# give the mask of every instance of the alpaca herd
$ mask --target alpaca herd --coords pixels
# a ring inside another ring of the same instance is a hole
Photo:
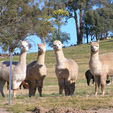
[[[29,91],[29,97],[34,96],[35,96],[36,90],[37,88],[40,96],[41,98],[42,94],[43,82],[47,74],[47,69],[45,63],[46,43],[42,44],[38,44],[38,52],[37,59],[27,65],[26,62],[27,51],[28,51],[31,46],[28,41],[20,41],[19,46],[20,44],[21,52],[21,53],[19,57],[19,61],[17,62],[13,62],[12,65],[12,75],[11,88],[13,91],[13,96],[16,97],[16,91],[20,86],[24,84],[25,86]],[[92,79],[92,83],[95,83],[95,95],[97,95],[99,86],[101,86],[102,95],[106,94],[105,93],[105,85],[109,83],[108,77],[111,76],[113,76],[113,53],[108,53],[99,55],[99,41],[95,42],[91,42],[90,46],[91,52],[89,63],[89,70],[86,71],[85,74],[87,82],[87,86],[88,85],[90,84],[90,80]],[[79,69],[78,65],[74,60],[65,58],[62,47],[63,47],[63,45],[59,40],[55,40],[52,45],[53,48],[55,53],[56,59],[56,64],[55,71],[58,82],[59,90],[59,94],[65,93],[65,96],[73,95],[75,90],[75,85],[77,80],[78,74],[78,69]],[[3,91],[4,86],[7,81],[7,83],[9,82],[10,62],[8,61],[3,61],[1,62],[0,63],[0,92],[3,97],[5,97],[5,95]]]

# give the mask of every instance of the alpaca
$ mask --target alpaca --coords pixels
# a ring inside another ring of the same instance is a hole
[[[24,82],[23,80],[19,87],[21,90],[22,85],[24,89],[28,89],[28,83],[26,81],[25,79]],[[9,82],[7,80],[7,90],[9,90]]]
[[[12,85],[11,89],[12,87],[14,97],[16,97],[16,93],[15,90],[18,89],[21,83],[26,77],[26,58],[27,52],[30,47],[30,43],[29,45],[28,41],[20,41],[21,53],[19,58],[19,62],[13,62],[12,65],[12,76],[11,87]],[[8,61],[2,61],[4,62],[0,62],[0,92],[3,97],[5,97],[3,90],[4,86],[6,81],[9,82],[9,78],[10,66],[10,62]]]
[[[38,56],[36,61],[34,61],[27,65],[27,70],[26,81],[28,82],[29,88],[29,97],[34,96],[36,91],[37,86],[38,87],[38,91],[40,96],[42,96],[43,81],[46,75],[47,75],[45,61],[46,44],[46,43],[42,44],[38,44]]]
[[[26,80],[22,81],[22,82],[19,87],[20,87],[20,90],[22,85],[24,89],[28,89],[29,88],[28,84]]]
[[[53,47],[55,52],[56,58],[56,68],[55,70],[58,81],[59,89],[59,94],[63,94],[62,93],[64,89],[65,93],[66,96],[71,95],[74,93],[75,89],[75,83],[77,79],[78,73],[78,65],[74,60],[65,58],[62,50],[63,44],[58,40],[57,40],[53,42]]]
[[[94,84],[94,75],[92,75],[92,74],[89,69],[85,72],[85,75],[87,82],[88,87],[90,85],[90,81],[92,78],[92,84]],[[106,84],[109,85],[110,83],[109,76],[107,76]]]
[[[98,87],[101,85],[102,96],[103,95],[105,94],[104,88],[105,89],[106,80],[108,75],[111,76],[113,75],[113,53],[108,53],[99,55],[99,41],[97,42],[91,42],[91,53],[90,57],[89,66],[91,72],[94,76],[95,82],[95,95],[97,95],[98,89]]]
[[[92,84],[94,84],[94,77],[91,73],[90,70],[87,70],[85,73],[85,75],[87,82],[88,87],[90,85],[90,81],[92,78]]]

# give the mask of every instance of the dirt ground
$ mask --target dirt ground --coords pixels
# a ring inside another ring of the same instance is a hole
[[[102,109],[104,108],[97,109],[93,110],[95,109],[89,110],[82,110],[74,108],[66,108],[64,107],[58,108],[46,109],[42,107],[37,106],[39,107],[36,107],[32,110],[34,111],[29,112],[31,111],[25,112],[28,113],[113,113],[113,108],[109,109]],[[0,108],[0,113],[10,113],[8,111],[3,108]]]
[[[0,113],[10,113],[8,111],[3,108],[0,108]]]
[[[94,110],[82,110],[74,108],[65,108],[63,107],[59,108],[45,109],[43,107],[39,107],[39,106],[35,108],[32,112],[39,113],[113,113],[113,108],[109,109],[103,109],[102,108],[100,109],[95,110],[97,109]]]

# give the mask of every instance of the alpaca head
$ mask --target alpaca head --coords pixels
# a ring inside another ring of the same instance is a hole
[[[62,50],[63,45],[59,40],[55,40],[53,43],[53,47],[55,51]]]
[[[99,51],[99,41],[95,42],[90,41],[92,42],[90,43],[91,51],[93,53],[95,53]]]
[[[40,53],[44,53],[46,50],[46,43],[42,44],[38,44],[38,50]]]
[[[21,50],[21,51],[26,52],[30,49],[28,48],[31,48],[31,44],[30,46],[29,41],[20,41],[19,46],[20,44]]]

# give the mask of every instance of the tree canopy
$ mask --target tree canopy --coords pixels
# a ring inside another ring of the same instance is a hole
[[[56,10],[54,10],[52,16],[52,21],[51,19],[52,25],[53,25],[55,29],[48,35],[47,41],[49,44],[50,46],[54,40],[60,40],[62,43],[67,42],[68,42],[69,38],[70,40],[70,35],[68,33],[64,32],[61,31],[61,26],[65,24],[65,18],[69,16],[69,14],[66,10],[60,9]]]
[[[29,34],[27,33],[32,33],[32,13],[34,9],[33,10],[32,1],[30,0],[1,0],[0,3],[0,22],[1,20],[0,25],[0,42],[5,50],[10,49],[8,50],[13,51],[15,47],[16,47],[19,40],[21,40],[25,39],[25,37]]]
[[[63,42],[68,42],[70,38],[69,34],[66,33],[61,31],[61,27],[67,23],[67,19],[74,18],[76,28],[72,28],[77,31],[77,44],[83,43],[82,39],[87,37],[87,43],[89,37],[96,37],[96,39],[102,39],[108,36],[109,32],[113,32],[113,1],[111,0],[59,0],[36,0],[38,1],[30,0],[0,0],[0,43],[4,50],[8,50],[13,51],[18,45],[19,40],[24,40],[27,36],[35,34],[35,35],[39,36],[42,42],[46,41],[47,42],[48,42],[50,46],[52,42],[57,39],[62,41]]]
[[[94,38],[95,36],[97,40],[100,39],[104,39],[108,37],[109,33],[109,32],[113,32],[113,2],[103,1],[100,0],[99,4],[98,2],[97,2],[94,10],[91,9],[86,11],[84,14],[83,23],[84,23],[83,26],[83,31],[85,32],[82,32],[86,35],[87,39],[87,44],[88,42],[88,36],[90,36]]]

